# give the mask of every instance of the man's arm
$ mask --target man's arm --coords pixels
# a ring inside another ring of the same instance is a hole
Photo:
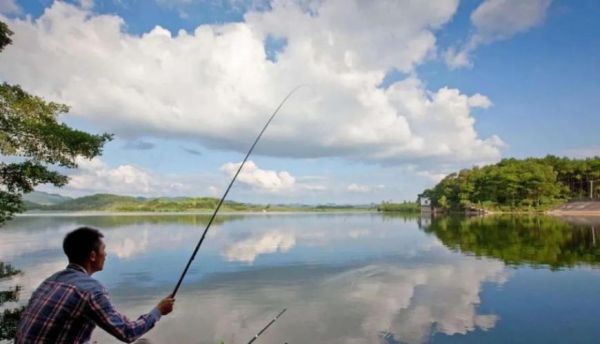
[[[142,315],[135,321],[130,321],[127,317],[116,311],[112,305],[106,292],[104,290],[93,294],[90,300],[90,305],[92,316],[97,325],[121,341],[129,343],[134,341],[153,328],[156,322],[160,319],[161,315],[165,315],[171,312],[173,307],[174,299],[168,297],[160,301],[158,305],[149,313]]]

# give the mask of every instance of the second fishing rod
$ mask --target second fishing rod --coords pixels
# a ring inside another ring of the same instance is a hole
[[[286,97],[281,102],[272,114],[266,123],[253,143],[239,167],[220,200],[203,232],[203,233],[195,248],[184,269],[180,276],[178,281],[171,295],[174,298],[177,293],[186,274],[205,238],[207,233],[227,195],[236,179],[253,150],[267,128],[273,119],[285,103],[297,90],[302,87],[302,85],[296,87],[288,93]]]

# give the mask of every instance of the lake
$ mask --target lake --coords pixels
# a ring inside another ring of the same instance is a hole
[[[596,343],[600,337],[600,242],[600,218],[577,218],[562,220],[546,217],[427,218],[392,216],[373,213],[293,213],[279,214],[223,215],[214,223],[177,296],[176,308],[171,315],[164,317],[146,337],[153,343],[246,343],[278,313],[285,307],[288,311],[258,339],[257,343]],[[68,264],[61,250],[63,235],[76,227],[85,225],[97,227],[104,233],[108,255],[104,271],[93,275],[107,287],[117,308],[132,318],[149,311],[160,299],[171,292],[208,219],[205,215],[102,215],[66,216],[20,216],[0,229],[0,259],[22,270],[23,274],[1,282],[3,288],[18,284],[23,286],[19,302],[26,302],[34,288],[45,278]],[[97,328],[92,339],[102,344],[118,342]]]

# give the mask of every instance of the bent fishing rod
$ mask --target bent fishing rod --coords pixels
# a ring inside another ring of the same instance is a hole
[[[182,273],[171,295],[174,298],[187,272],[199,249],[202,244],[211,225],[224,200],[251,153],[267,128],[275,116],[289,98],[300,88],[305,85],[301,85],[296,87],[291,91],[287,95],[281,102],[272,114],[250,148],[232,179],[214,211],[202,235],[195,248]]]
[[[256,339],[272,325],[287,309],[285,308],[274,318],[261,330],[247,343],[249,344],[253,343]]]

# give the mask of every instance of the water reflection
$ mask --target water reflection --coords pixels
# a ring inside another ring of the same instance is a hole
[[[600,245],[596,244],[600,218],[568,218],[513,216],[494,216],[492,217],[460,218],[447,218],[435,219],[428,225],[421,226],[428,233],[434,233],[447,247],[478,256],[498,258],[511,265],[530,264],[536,266],[548,266],[552,268],[560,268],[584,265],[597,266],[600,262]]]
[[[256,235],[248,239],[236,242],[230,245],[226,248],[225,255],[229,261],[238,261],[252,263],[258,255],[276,252],[287,252],[295,245],[296,241],[294,233],[283,231],[269,231],[271,232]]]
[[[8,228],[21,227],[23,223],[27,223],[28,229],[43,228],[54,228],[57,224],[60,225],[70,222],[74,223],[81,222],[87,222],[92,223],[96,226],[104,229],[142,223],[157,225],[161,224],[180,225],[205,226],[212,215],[206,214],[202,214],[168,213],[164,214],[150,213],[123,213],[117,214],[93,212],[90,213],[78,212],[76,213],[66,213],[62,214],[58,213],[45,215],[44,213],[30,213],[19,216],[13,221],[7,223],[3,226]],[[233,221],[242,220],[247,216],[243,214],[227,214],[227,216],[219,216],[215,218],[213,224],[221,224],[227,221]]]
[[[513,283],[522,263],[560,268],[578,265],[598,265],[594,225],[589,223],[567,223],[553,218],[518,218],[514,217],[422,220],[367,214],[288,214],[274,215],[223,216],[211,231],[178,295],[177,310],[163,319],[148,337],[154,343],[245,343],[285,306],[289,311],[261,338],[260,343],[415,343],[436,342],[440,336],[494,339],[498,342],[508,342],[513,335],[493,338],[494,333],[503,333],[502,324],[510,324],[519,307],[506,302],[489,309],[490,290],[502,291]],[[21,303],[29,298],[30,293],[45,277],[67,265],[60,245],[64,234],[79,225],[97,226],[104,232],[109,256],[104,271],[95,275],[109,290],[117,306],[132,318],[151,309],[159,299],[169,293],[204,227],[206,218],[188,216],[152,216],[20,217],[0,231],[0,261],[8,261],[25,272],[0,283],[0,287],[22,285]],[[100,343],[116,343],[113,339],[99,329],[93,338]],[[586,276],[586,286],[600,287],[600,278]],[[541,290],[540,286],[530,281],[523,290]],[[559,326],[539,324],[542,333]],[[586,304],[598,304],[595,299],[585,298]],[[561,295],[550,289],[546,295]],[[491,332],[492,337],[478,337]]]
[[[239,273],[214,274],[191,286],[180,297],[174,317],[165,319],[148,337],[155,343],[169,343],[173,337],[182,343],[218,343],[221,339],[228,343],[246,342],[282,308],[287,307],[288,311],[260,342],[267,343],[375,343],[386,342],[425,343],[431,333],[465,334],[477,329],[486,330],[493,328],[498,320],[496,314],[480,314],[477,310],[480,300],[479,295],[483,283],[503,284],[508,277],[501,262],[462,257],[451,254],[438,246],[435,252],[424,252],[409,259],[393,259],[383,262],[364,262],[358,265],[337,267],[304,265],[291,267],[261,268]],[[143,304],[142,300],[130,301],[124,290],[112,290],[119,295],[121,304],[133,314],[145,311],[152,303]],[[98,333],[97,339],[102,342],[110,340],[106,334]],[[157,295],[146,295],[148,301],[156,299]]]
[[[149,247],[147,235],[148,229],[161,227],[166,230],[155,232],[160,236],[153,235],[153,243],[180,242],[188,238],[179,233],[174,237],[168,233],[171,229],[197,229],[206,225],[209,219],[208,215],[160,215],[131,215],[119,216],[113,215],[101,216],[97,215],[83,216],[29,216],[19,217],[7,223],[1,228],[0,259],[8,257],[23,256],[29,254],[39,254],[49,250],[60,249],[64,235],[75,228],[82,226],[91,226],[99,228],[105,233],[111,233],[105,237],[119,258],[126,258],[146,251]],[[212,230],[214,231],[226,221],[235,221],[244,219],[243,215],[233,215],[215,219]],[[197,231],[189,231],[190,237],[197,237]]]
[[[486,282],[503,283],[507,277],[502,263],[485,261],[454,259],[443,259],[439,261],[422,264],[375,264],[352,270],[330,279],[326,285],[332,290],[332,295],[338,294],[340,306],[344,305],[359,309],[361,314],[360,325],[361,333],[357,333],[353,339],[360,339],[364,342],[375,342],[375,338],[380,337],[390,342],[421,343],[427,341],[430,333],[440,332],[448,335],[465,334],[478,328],[484,330],[493,328],[498,318],[495,314],[477,314],[477,307],[480,303],[479,294],[482,283]]]

